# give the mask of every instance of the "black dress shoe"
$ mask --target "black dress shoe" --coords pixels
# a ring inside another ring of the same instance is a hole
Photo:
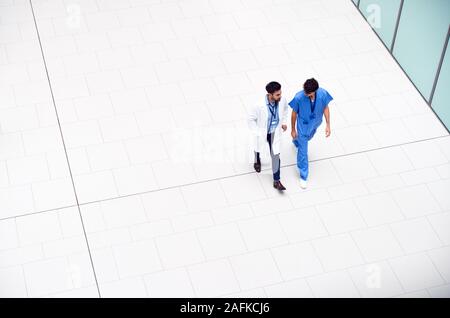
[[[259,162],[255,163],[254,164],[254,168],[257,173],[260,173],[261,171],[261,163]]]
[[[279,181],[274,181],[274,185],[273,183],[274,188],[276,188],[278,190],[283,191],[287,189],[282,185],[283,184]]]

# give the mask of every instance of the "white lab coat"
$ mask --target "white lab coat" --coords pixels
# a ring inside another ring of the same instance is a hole
[[[248,124],[251,131],[254,151],[261,152],[266,146],[269,150],[269,146],[267,141],[268,121],[268,111],[266,102],[266,98],[262,98],[259,104],[252,107],[249,112]],[[280,153],[282,136],[283,129],[280,127],[287,124],[289,109],[287,101],[284,97],[282,97],[277,108],[280,120],[275,132],[275,134],[272,146],[273,152],[276,155]]]

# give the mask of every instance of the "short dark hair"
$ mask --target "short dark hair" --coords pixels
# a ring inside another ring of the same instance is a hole
[[[315,92],[319,87],[318,81],[313,78],[311,78],[306,80],[303,86],[305,93],[308,94]]]
[[[276,92],[277,91],[281,90],[281,84],[277,82],[273,81],[266,85],[266,89],[267,93],[272,94]]]

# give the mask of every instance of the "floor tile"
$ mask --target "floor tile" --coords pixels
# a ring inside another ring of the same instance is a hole
[[[135,278],[132,278],[120,280],[108,283],[100,284],[100,290],[102,298],[138,298],[147,297],[145,286],[145,284],[140,276]]]
[[[236,204],[243,203],[266,198],[264,191],[257,178],[253,175],[245,175],[221,180],[220,183],[227,199],[228,204]]]
[[[424,168],[438,165],[446,163],[448,161],[437,145],[430,143],[422,142],[418,142],[402,146],[407,155],[410,159],[413,165],[417,169]]]
[[[245,244],[238,226],[233,223],[226,224],[200,229],[197,232],[198,237],[204,253],[207,259],[209,260],[237,255],[247,252],[247,248]]]
[[[355,199],[355,202],[359,210],[365,221],[368,226],[373,226],[385,224],[405,219],[400,209],[397,204],[389,193],[380,193],[361,197]]]
[[[189,267],[188,271],[191,278],[197,297],[216,297],[240,291],[238,283],[234,275],[233,270],[230,264],[227,260],[219,260]]]
[[[282,281],[282,279],[270,251],[260,251],[258,252],[250,253],[240,256],[231,257],[230,261],[239,284],[242,290],[246,290],[261,287],[270,284],[278,283]],[[258,267],[254,265],[258,263]]]
[[[307,208],[288,212],[280,213],[278,217],[281,225],[288,238],[289,242],[297,242],[304,241],[320,237],[327,236],[328,234],[327,230],[319,216],[317,212],[314,208]]]
[[[283,278],[286,281],[316,275],[322,273],[323,269],[321,263],[314,250],[314,249],[310,243],[297,243],[274,248],[272,250],[272,254],[275,260]]]
[[[351,182],[358,181],[371,178],[378,176],[376,171],[372,164],[369,160],[367,154],[359,154],[348,157],[344,157],[336,158],[332,159],[333,165],[341,178],[345,182]]]
[[[161,262],[159,258],[157,249],[153,241],[142,241],[140,242],[118,245],[113,248],[114,257],[116,262],[118,273],[121,279],[133,276],[146,274],[157,271],[162,269]]]
[[[170,270],[147,275],[144,278],[148,295],[153,298],[167,298],[165,297],[180,298],[180,297],[189,298],[194,297],[194,291],[188,274],[185,268]]]
[[[312,243],[325,271],[330,271],[342,269],[363,264],[363,259],[360,252],[353,239],[347,234],[341,234],[339,235],[331,236],[314,240]]]
[[[443,247],[443,248],[432,250],[428,252],[429,255],[432,261],[440,273],[447,283],[450,281],[450,272],[449,268],[450,268],[449,264],[450,260],[449,247]]]
[[[260,217],[249,220],[243,220],[238,222],[239,228],[246,245],[250,251],[268,248],[287,243],[287,238],[276,216],[271,215],[269,216]]]
[[[403,290],[398,280],[387,262],[377,263],[369,264],[349,269],[351,277],[362,297],[369,298],[384,298],[397,296],[403,293]]]
[[[448,233],[447,228],[448,230],[448,225],[450,225],[450,213],[448,212],[444,212],[446,213],[441,213],[428,216],[428,219],[434,230],[443,244],[448,245],[449,245],[450,239],[450,233]]]
[[[337,298],[335,297],[344,298],[357,298],[361,297],[352,280],[350,275],[345,271],[337,271],[316,276],[308,278],[307,281],[315,297],[320,298]]]
[[[438,212],[440,212],[440,208],[437,202],[433,197],[426,185],[419,185],[396,190],[392,192],[395,200],[400,207],[404,215],[409,218],[421,216]]]
[[[358,210],[353,201],[349,200],[347,201],[340,201],[327,204],[323,205],[318,205],[316,208],[328,231],[331,235],[341,233],[347,232],[358,229],[365,228],[366,225]]]
[[[448,188],[450,184],[450,179],[438,181],[428,184],[428,188],[430,191],[432,195],[437,201],[442,210],[449,210],[450,208],[450,202],[449,197],[446,193]]]
[[[429,257],[425,254],[415,254],[401,257],[390,260],[389,262],[393,270],[405,291],[410,292],[419,291],[423,289],[438,286],[444,283],[444,282],[441,276],[435,268]],[[416,274],[420,272],[420,276]]]
[[[156,239],[156,245],[158,250],[162,265],[164,269],[170,269],[202,262],[205,259],[198,239],[194,232],[185,232],[181,233],[162,237]]]
[[[390,225],[392,231],[398,240],[403,249],[407,253],[412,253],[427,250],[434,248],[440,247],[442,244],[431,226],[426,218],[419,218],[415,219],[394,223]]]
[[[264,288],[267,295],[271,298],[312,298],[313,296],[312,292],[305,279],[300,279],[298,280],[290,281],[279,284],[268,286]]]
[[[399,243],[389,227],[386,226],[373,227],[375,228],[364,229],[352,232],[351,235],[362,254],[366,262],[375,262],[403,255],[403,251]]]

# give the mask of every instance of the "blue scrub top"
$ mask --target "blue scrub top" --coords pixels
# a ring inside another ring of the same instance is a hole
[[[298,134],[306,137],[310,137],[320,125],[322,122],[323,114],[324,110],[333,98],[325,89],[319,88],[316,92],[316,103],[314,113],[316,118],[311,118],[311,105],[310,98],[305,94],[303,90],[297,93],[289,104],[292,109],[297,113],[297,128]]]

